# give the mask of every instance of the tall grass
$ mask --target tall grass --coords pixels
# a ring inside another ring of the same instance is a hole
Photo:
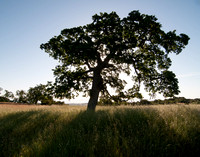
[[[8,109],[9,107],[0,108],[0,156],[86,156],[137,156],[135,157],[146,156],[198,156],[200,152],[200,106],[195,105],[191,106],[184,106],[174,105],[172,106],[163,106],[129,107],[125,106],[121,107],[98,107],[96,112],[86,112],[85,107],[54,106],[50,107],[33,107],[20,110],[20,106],[16,112],[16,110]]]

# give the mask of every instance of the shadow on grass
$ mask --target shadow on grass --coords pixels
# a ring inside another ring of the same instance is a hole
[[[19,112],[7,115],[1,118],[0,119],[0,156],[16,156],[20,155],[20,151],[24,148],[22,147],[26,145],[31,145],[31,144],[43,131],[43,130],[56,120],[57,117],[58,119],[58,115],[55,114],[53,115],[43,111],[28,111],[26,112]]]
[[[147,108],[149,109],[121,109],[111,112],[108,110],[104,110],[95,112],[81,112],[72,118],[70,120],[67,116],[62,119],[58,113],[39,111],[22,112],[8,115],[0,119],[0,156],[20,156],[18,155],[27,156],[138,156],[136,157],[145,156],[198,156],[200,152],[199,148],[200,146],[200,141],[199,130],[194,128],[188,129],[188,136],[183,136],[170,128],[166,122],[160,115],[157,110]],[[200,116],[196,112],[196,116]],[[22,149],[24,145],[26,149]]]

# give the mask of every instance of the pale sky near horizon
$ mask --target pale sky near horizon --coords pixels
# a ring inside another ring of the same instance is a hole
[[[91,18],[94,14],[102,12],[109,12],[116,11],[121,18],[126,17],[132,10],[138,10],[142,13],[156,16],[163,27],[162,28],[166,31],[176,30],[177,34],[184,33],[190,37],[189,43],[180,55],[171,55],[172,59],[172,65],[171,69],[177,76],[181,93],[177,96],[182,96],[188,98],[200,98],[200,48],[199,50],[200,42],[199,38],[200,36],[200,0],[95,0],[13,0],[0,0],[0,83],[0,87],[6,89],[15,93],[16,90],[26,90],[39,84],[45,84],[49,81],[53,81],[54,79],[52,70],[58,63],[47,55],[44,51],[40,50],[40,44],[45,43],[54,36],[59,35],[61,30],[87,24],[92,22]],[[87,99],[80,97],[69,102],[87,102],[88,98]]]

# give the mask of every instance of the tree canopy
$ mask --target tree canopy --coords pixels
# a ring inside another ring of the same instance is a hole
[[[131,11],[128,16],[122,19],[118,16],[116,12],[95,14],[92,18],[93,22],[83,26],[81,26],[62,30],[60,35],[53,37],[46,44],[41,44],[41,48],[60,63],[53,71],[55,76],[54,91],[54,96],[61,98],[72,98],[80,92],[83,92],[91,97],[88,103],[88,110],[95,110],[99,95],[112,99],[116,98],[116,96],[120,99],[126,99],[126,100],[142,96],[140,92],[141,84],[145,85],[145,90],[151,94],[161,93],[166,97],[171,97],[179,93],[178,82],[175,74],[169,70],[172,62],[168,55],[171,53],[179,54],[188,43],[189,37],[184,34],[176,35],[176,30],[172,31],[166,32],[161,29],[161,25],[155,16],[142,14],[138,11]],[[124,73],[128,76],[131,77],[134,84],[130,89],[124,90],[127,83],[125,79],[120,77],[120,73]],[[109,93],[109,88],[114,88],[116,92],[114,96]]]
[[[41,104],[53,104],[54,101],[52,96],[50,92],[48,90],[49,83],[46,85],[41,84],[34,87],[29,88],[27,95],[27,99],[28,103],[33,104],[38,104],[36,103],[41,102]]]
[[[17,97],[15,101],[19,103],[27,103],[27,93],[23,90],[18,90],[17,89],[16,94]]]

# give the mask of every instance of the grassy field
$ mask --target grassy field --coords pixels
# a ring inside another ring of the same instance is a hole
[[[0,157],[19,156],[60,156],[116,156],[124,156],[139,157],[148,156],[152,157],[171,156],[200,156],[200,106],[196,105],[191,105],[139,106],[129,107],[131,106],[108,107],[97,107],[96,112],[86,112],[86,107],[82,106],[46,106],[24,105],[0,104]]]

